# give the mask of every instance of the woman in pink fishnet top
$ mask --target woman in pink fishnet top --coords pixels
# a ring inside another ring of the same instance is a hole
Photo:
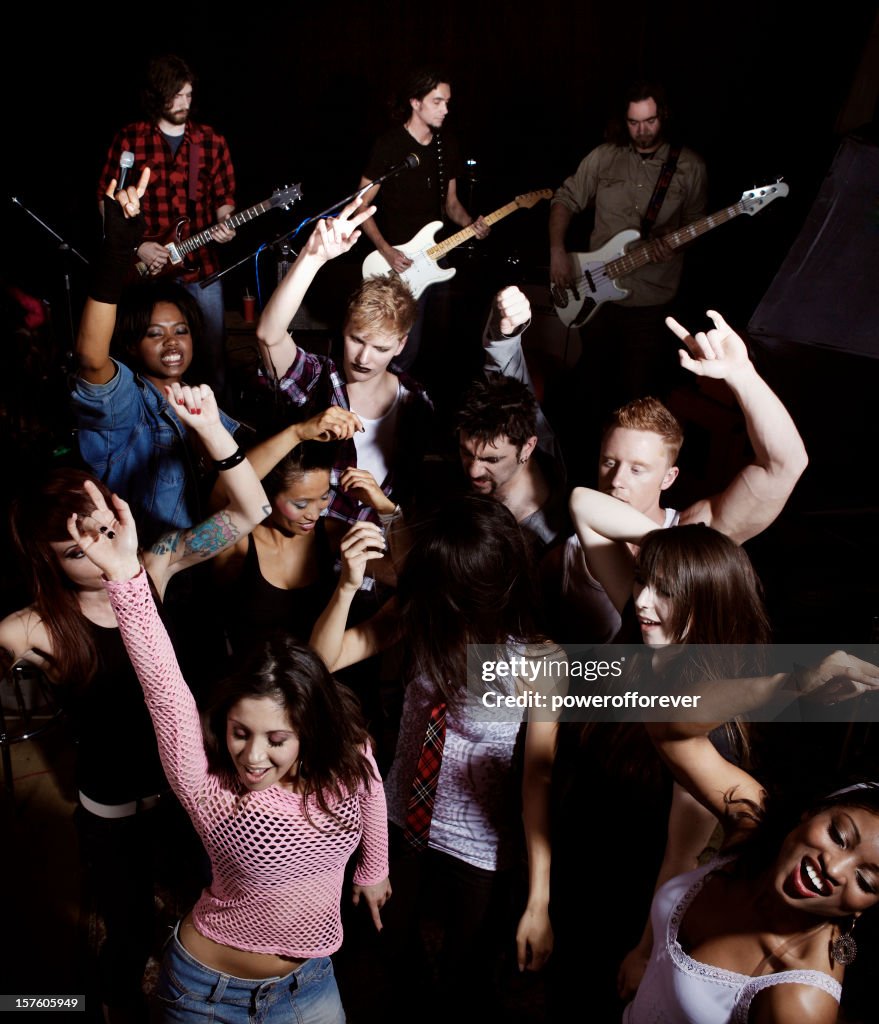
[[[289,640],[267,642],[243,671],[220,685],[202,726],[194,699],[182,677],[169,639],[159,618],[138,560],[136,529],[127,504],[114,495],[115,512],[101,499],[91,517],[71,517],[68,530],[86,555],[102,570],[122,635],[145,694],[167,779],[192,819],[212,862],[213,880],[167,946],[158,991],[164,1021],[182,1021],[206,1017],[235,1024],[258,1020],[263,1024],[293,1020],[313,1024],[345,1021],[329,957],[342,944],[340,902],[345,864],[359,850],[354,879],[354,902],[365,899],[380,930],[380,909],[389,897],[386,808],[383,788],[353,696],[337,685],[312,650]]]

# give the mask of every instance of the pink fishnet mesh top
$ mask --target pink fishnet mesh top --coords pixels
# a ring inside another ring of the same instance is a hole
[[[249,792],[235,776],[209,774],[197,706],[181,674],[169,638],[155,608],[144,571],[126,583],[106,584],[126,647],[142,685],[158,739],[160,755],[169,782],[191,818],[211,860],[214,878],[191,912],[197,931],[217,942],[242,950],[300,958],[327,956],[338,949],[342,940],[340,905],[345,864],[359,846],[361,850],[353,881],[362,885],[376,884],[388,876],[386,805],[381,781],[346,796],[327,814],[311,799],[306,819],[302,796],[275,785],[258,792]],[[370,752],[369,760],[377,781],[380,777]]]

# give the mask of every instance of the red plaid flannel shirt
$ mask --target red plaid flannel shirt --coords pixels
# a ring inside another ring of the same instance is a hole
[[[184,237],[213,225],[217,221],[216,210],[225,205],[234,205],[235,183],[234,171],[226,140],[209,126],[188,122],[182,142],[174,156],[157,125],[142,120],[126,126],[113,139],[101,177],[98,192],[99,201],[104,201],[106,188],[112,178],[118,177],[120,156],[123,150],[130,150],[135,156],[134,181],[146,165],[151,168],[151,180],[141,204],[148,236],[165,232],[181,218],[190,216],[191,222],[184,231]],[[220,268],[213,243],[196,251],[191,257],[191,264],[199,268],[204,277]],[[190,210],[189,197],[190,152],[193,144],[199,145],[198,179],[194,210]]]

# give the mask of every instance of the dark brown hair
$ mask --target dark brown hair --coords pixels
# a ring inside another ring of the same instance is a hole
[[[519,452],[527,441],[537,433],[537,401],[530,389],[523,382],[496,372],[488,372],[483,379],[475,381],[467,390],[462,400],[457,417],[457,430],[480,444],[491,444],[505,435]]]
[[[300,744],[300,768],[303,803],[307,815],[308,800],[313,797],[323,812],[333,814],[332,806],[376,779],[365,753],[369,740],[357,699],[347,688],[337,684],[313,650],[285,635],[276,635],[266,640],[252,654],[242,669],[218,684],[203,718],[206,751],[211,769],[216,774],[236,774],[226,743],[226,725],[229,712],[238,701],[248,698],[269,698],[287,712]]]
[[[94,511],[94,504],[84,489],[85,481],[92,481],[110,504],[110,491],[92,474],[72,467],[53,470],[39,483],[13,502],[11,518],[12,539],[29,582],[34,606],[49,634],[52,650],[45,653],[52,666],[51,676],[58,682],[80,690],[90,681],[97,667],[97,656],[78,601],[76,586],[65,573],[50,543],[69,540],[67,521],[73,513],[83,517]]]
[[[171,54],[167,54],[152,58],[148,64],[145,82],[141,94],[141,105],[148,120],[155,122],[159,120],[173,98],[187,82],[195,88],[196,76],[187,63],[181,57]]]
[[[508,640],[531,641],[537,638],[535,621],[538,602],[525,542],[514,516],[502,503],[483,496],[468,495],[450,499],[420,518],[413,531],[414,541],[400,575],[397,594],[400,605],[401,632],[410,651],[415,672],[427,675],[449,700],[461,697],[466,681],[466,649],[468,644],[503,646]]]

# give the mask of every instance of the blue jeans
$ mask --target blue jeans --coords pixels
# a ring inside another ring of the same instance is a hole
[[[284,977],[265,979],[243,979],[218,972],[200,963],[180,944],[175,931],[166,948],[156,994],[159,1007],[158,1019],[163,1022],[186,1022],[204,1019],[223,1024],[344,1024],[345,1016],[329,957],[313,958]]]

